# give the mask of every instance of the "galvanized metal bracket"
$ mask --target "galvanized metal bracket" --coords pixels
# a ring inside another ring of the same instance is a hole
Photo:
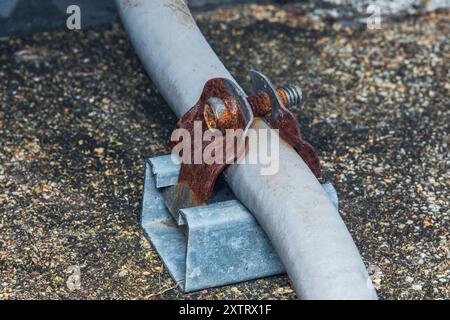
[[[269,240],[253,216],[234,196],[224,181],[218,181],[214,195],[206,205],[181,209],[175,214],[171,214],[165,205],[162,192],[168,187],[177,183],[180,169],[180,164],[173,160],[170,154],[148,159],[146,163],[144,192],[141,216],[141,225],[172,277],[178,284],[183,292],[189,292],[280,274],[285,272],[284,268]],[[332,202],[337,206],[338,202],[336,192],[332,185],[328,183],[323,185]]]

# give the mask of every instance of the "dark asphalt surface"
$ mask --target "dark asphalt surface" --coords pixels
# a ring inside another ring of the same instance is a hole
[[[75,32],[65,31],[2,39],[0,45],[0,299],[45,298],[101,298],[150,299],[183,298],[290,299],[296,297],[285,275],[185,295],[177,289],[138,224],[142,193],[144,158],[170,152],[165,144],[176,119],[144,72],[121,26],[114,24]],[[248,69],[255,68],[270,76],[276,84],[295,83],[304,89],[305,102],[294,110],[301,124],[305,137],[315,145],[324,163],[324,180],[334,182],[340,196],[342,217],[353,236],[382,299],[449,299],[449,107],[450,27],[448,14],[444,13],[383,22],[383,30],[367,30],[364,26],[348,28],[319,20],[313,21],[294,6],[283,7],[247,5],[198,13],[199,25],[218,54],[246,89],[249,83]],[[81,280],[79,288],[68,285],[73,268],[80,269]]]

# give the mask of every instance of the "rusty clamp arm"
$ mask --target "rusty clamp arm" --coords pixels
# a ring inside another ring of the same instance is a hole
[[[285,267],[298,296],[303,299],[377,299],[376,293],[370,285],[370,279],[356,247],[338,212],[326,195],[317,179],[299,155],[287,143],[281,142],[280,149],[280,171],[273,176],[260,175],[260,165],[230,165],[225,172],[226,180],[238,199],[252,212],[270,239]],[[130,38],[146,70],[174,112],[180,117],[188,111],[196,102],[201,93],[204,83],[213,78],[226,78],[235,82],[230,74],[205,40],[193,19],[186,4],[181,0],[117,0],[118,6],[122,20]],[[254,128],[270,128],[263,120],[257,118],[253,123]],[[250,148],[248,156],[257,151]]]

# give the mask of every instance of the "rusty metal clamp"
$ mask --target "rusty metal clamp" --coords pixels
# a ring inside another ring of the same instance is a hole
[[[276,89],[267,77],[252,69],[251,74],[253,95],[249,97],[232,81],[224,78],[215,78],[208,81],[205,85],[199,100],[178,122],[175,129],[185,129],[193,138],[190,142],[190,155],[179,154],[182,162],[177,185],[167,188],[164,192],[165,203],[170,212],[175,215],[179,209],[205,204],[212,192],[217,179],[226,167],[245,153],[245,140],[246,134],[252,123],[254,116],[263,117],[273,129],[279,129],[279,136],[296,150],[317,177],[320,177],[320,164],[319,159],[313,147],[302,138],[299,125],[293,113],[286,108],[301,102],[301,90],[297,87],[284,87]],[[221,159],[213,163],[206,163],[202,160],[197,163],[193,161],[196,157],[195,153],[203,155],[206,149],[211,147],[215,143],[222,147]],[[198,134],[196,130],[200,129],[202,134],[208,131],[221,131],[213,139],[196,144],[194,134]],[[231,147],[225,142],[230,130],[242,129],[233,137],[234,141]],[[182,141],[169,141],[172,149]]]

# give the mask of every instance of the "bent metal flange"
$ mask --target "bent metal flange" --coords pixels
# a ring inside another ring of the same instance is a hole
[[[279,133],[282,139],[283,139],[296,150],[296,152],[300,155],[316,177],[320,177],[321,173],[320,168],[320,160],[313,146],[303,139],[301,133],[299,124],[294,114],[286,108],[286,99],[285,95],[279,95],[284,92],[281,90],[277,90],[266,76],[256,71],[251,70],[252,90],[253,96],[259,96],[267,94],[270,100],[271,112],[264,115],[264,117],[268,123],[272,128],[279,129]]]
[[[198,145],[191,139],[191,155],[179,154],[181,161],[181,167],[177,184],[165,190],[164,195],[166,205],[174,215],[180,208],[186,208],[205,204],[210,197],[218,177],[228,165],[241,156],[245,150],[245,135],[253,120],[254,115],[264,117],[271,127],[279,130],[280,137],[295,149],[316,176],[320,177],[320,161],[313,147],[302,138],[298,121],[293,114],[285,107],[288,103],[288,91],[281,89],[276,89],[267,77],[260,73],[252,70],[251,72],[253,96],[247,97],[243,91],[232,81],[224,78],[215,78],[208,81],[205,85],[199,100],[178,122],[175,129],[185,129],[193,138],[196,127],[201,129],[202,134],[209,130],[220,130],[222,134],[216,136],[210,141],[203,141]],[[223,148],[222,157],[219,161],[209,164],[205,163],[203,159],[198,163],[193,163],[196,153],[202,155],[206,148],[215,142]],[[242,129],[241,134],[234,136],[235,140],[231,148],[225,143],[227,136],[227,129]],[[182,141],[178,140],[168,142],[172,149]],[[295,100],[301,101],[296,96]]]

